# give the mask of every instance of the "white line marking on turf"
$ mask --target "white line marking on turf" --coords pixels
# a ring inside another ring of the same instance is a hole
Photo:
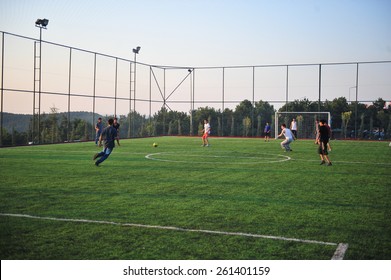
[[[346,252],[348,248],[348,244],[344,243],[339,243],[337,248],[331,260],[343,260]]]
[[[213,163],[228,164],[250,164],[267,163],[271,163],[282,162],[291,160],[290,156],[280,155],[265,154],[263,155],[269,156],[269,158],[255,157],[251,156],[247,157],[243,156],[228,156],[206,155],[192,155],[186,154],[188,155],[183,155],[182,158],[194,157],[211,158],[229,158],[236,159],[238,158],[243,159],[247,159],[251,160],[255,159],[264,160],[262,159],[267,159],[269,160],[259,161],[236,162],[234,161],[219,162],[215,162]],[[158,152],[160,153],[152,153],[145,156],[146,159],[158,161],[169,162],[192,163],[210,163],[212,162],[208,162],[189,160],[173,160],[162,158],[156,158],[152,156],[159,155],[179,155],[175,153],[162,152]],[[282,159],[273,160],[275,159],[270,157],[271,156],[276,158],[278,157],[282,157]]]
[[[89,223],[103,224],[112,225],[133,227],[153,229],[168,230],[199,233],[214,234],[218,235],[239,236],[257,238],[270,239],[303,243],[316,244],[332,246],[338,246],[331,260],[343,260],[345,254],[348,248],[348,243],[339,243],[327,242],[312,240],[275,236],[255,234],[236,232],[230,232],[209,230],[195,229],[189,229],[170,226],[147,225],[130,223],[122,223],[116,222],[104,221],[81,219],[58,218],[50,217],[46,217],[36,216],[24,214],[20,214],[0,213],[0,216],[17,217],[35,219],[58,221],[68,222]]]
[[[187,232],[214,234],[220,235],[239,236],[258,238],[297,242],[304,243],[316,244],[333,246],[337,246],[337,243],[312,240],[293,238],[289,238],[285,237],[255,234],[248,233],[234,232],[219,231],[198,229],[191,229],[169,226],[149,225],[129,223],[123,223],[106,221],[79,219],[61,218],[36,216],[24,214],[20,214],[0,213],[0,216],[17,217],[35,219],[69,222],[89,223],[104,224],[122,226],[144,228],[154,229],[169,230]]]
[[[361,164],[378,165],[387,165],[385,166],[391,165],[391,163],[373,162],[363,162],[345,161],[332,161],[333,163],[350,164]],[[297,161],[314,162],[319,162],[319,159],[303,159],[291,158],[292,161]]]

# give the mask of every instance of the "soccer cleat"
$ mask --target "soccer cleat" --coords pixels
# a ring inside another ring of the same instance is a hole
[[[325,164],[325,161],[322,160],[320,164],[321,165]]]
[[[99,163],[97,162],[95,162],[95,166],[99,167]]]
[[[330,162],[326,165],[331,166],[332,166],[332,163]]]
[[[93,156],[93,160],[94,160],[98,157],[99,153],[97,153]]]

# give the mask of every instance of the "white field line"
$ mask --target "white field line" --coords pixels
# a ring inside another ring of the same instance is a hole
[[[233,232],[220,231],[197,229],[191,229],[169,226],[149,225],[129,223],[123,223],[107,221],[80,219],[59,218],[51,217],[46,217],[36,216],[24,214],[20,214],[0,213],[0,216],[15,217],[35,219],[46,220],[69,222],[88,223],[103,224],[130,227],[146,228],[151,229],[170,230],[175,231],[190,232],[211,234],[233,236],[239,236],[256,238],[271,239],[275,240],[296,242],[332,246],[338,246],[333,256],[332,260],[339,260],[343,259],[345,253],[348,247],[348,244],[340,243],[327,242],[312,240],[285,237],[277,236],[254,234],[249,233]]]
[[[153,158],[153,155],[160,154],[178,154],[176,153],[163,152],[161,153],[153,153],[145,155],[145,152],[124,152],[119,149],[121,148],[116,148],[116,154],[121,155],[144,155],[145,158],[151,160],[171,162],[177,162],[188,163],[189,161],[184,160],[180,161],[165,159],[161,159]],[[317,162],[319,162],[319,159],[302,159],[292,158],[288,156],[275,154],[264,154],[264,155],[285,157],[279,160],[274,160],[270,157],[270,161],[250,162],[239,163],[242,164],[267,163],[282,162],[291,160],[294,161]],[[384,162],[366,162],[344,161],[332,161],[333,163],[344,164],[359,164],[378,165],[391,166],[391,162],[388,163]],[[69,150],[67,153],[72,153],[80,155],[81,154],[93,154],[94,151]],[[39,147],[40,146],[29,146],[22,152],[31,152],[33,153],[38,152],[34,149],[28,150],[28,148]],[[39,152],[49,153],[58,152],[54,150],[39,150]],[[20,148],[22,147],[9,147],[6,149]],[[211,163],[209,162],[195,162],[198,163]],[[238,158],[247,158],[246,156],[242,156]],[[257,157],[248,157],[249,159],[253,159]],[[95,150],[100,152],[100,148]],[[212,156],[215,157],[224,157],[222,156]],[[266,159],[260,157],[258,159]],[[185,157],[190,156],[189,154]]]
[[[346,252],[348,248],[348,244],[346,243],[340,243],[337,248],[331,260],[343,260]]]
[[[268,159],[265,161],[255,161],[237,162],[233,161],[219,162],[214,162],[214,164],[252,164],[269,163],[282,162],[287,161],[291,159],[289,156],[268,154],[262,154],[269,156],[269,158],[265,157],[265,158],[249,156],[250,157],[242,156],[230,156],[208,155],[191,155],[191,154],[180,156],[185,160],[173,160],[162,158],[155,158],[154,155],[178,155],[177,153],[161,152],[156,153],[152,153],[145,156],[146,159],[158,161],[169,162],[195,163],[209,163],[211,162],[195,161],[187,158],[191,157],[212,158],[227,158],[238,159],[236,158],[245,159],[260,159],[258,160]],[[279,157],[282,159],[277,159]]]
[[[383,165],[387,166],[390,165],[391,167],[391,161],[390,163],[374,162],[363,162],[345,161],[332,161],[332,163],[350,164],[361,164],[378,165]],[[314,162],[320,162],[320,160],[318,159],[301,159],[291,158],[292,161],[297,161]]]
[[[232,162],[224,162],[226,164],[244,164],[267,163],[271,163],[289,161],[289,160],[296,161],[315,162],[319,162],[319,159],[299,159],[293,158],[289,156],[277,154],[268,154],[264,153],[266,154],[261,154],[267,157],[243,156],[223,156],[213,155],[215,156],[200,155],[199,157],[205,158],[209,157],[214,158],[237,158],[244,159],[248,158],[249,160],[248,162],[244,162],[238,163],[234,161]],[[172,155],[177,155],[180,153],[166,152],[159,152],[157,153],[153,153],[145,155],[145,158],[151,160],[167,162],[198,163],[209,163],[211,162],[206,162],[189,160],[189,157],[196,157],[199,155],[182,155],[183,160],[173,160],[162,158],[155,158],[154,155],[165,155],[163,154]],[[333,163],[344,164],[361,164],[380,165],[391,166],[391,162],[389,163],[373,162],[366,162],[344,161],[333,161]],[[259,159],[264,161],[250,161],[255,159]],[[215,162],[218,163],[223,163],[223,162]],[[279,156],[282,159],[278,159]]]

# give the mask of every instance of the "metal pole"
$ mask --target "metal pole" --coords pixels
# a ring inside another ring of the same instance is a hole
[[[40,28],[40,32],[39,51],[39,76],[38,78],[39,82],[38,102],[38,143],[41,144],[41,135],[40,128],[41,126],[40,121],[41,103],[41,64],[42,46],[42,27],[38,27]]]
[[[349,87],[349,98],[348,103],[351,104],[352,103],[351,96],[351,89],[356,89],[357,86],[352,86],[354,87]]]
[[[192,77],[193,73],[191,73],[190,76],[190,113],[189,111],[190,115],[190,124],[189,135],[191,136],[193,135],[192,130],[193,130],[192,117]],[[189,71],[192,71],[190,68]]]
[[[67,139],[69,143],[70,141],[70,119],[71,101],[71,77],[72,59],[72,48],[70,48],[69,59],[69,68],[68,85],[68,112],[67,129]]]
[[[93,114],[92,118],[93,122],[92,121],[93,126],[92,131],[92,136],[93,138],[96,133],[95,128],[95,120],[96,100],[96,61],[97,55],[98,54],[94,53],[94,70],[93,87]]]
[[[192,134],[193,136],[194,128],[193,116],[195,101],[195,70],[193,67],[193,88],[192,92],[193,96],[192,101],[192,109],[191,113],[192,121]]]
[[[34,69],[33,80],[34,78],[33,85],[33,102],[32,115],[31,134],[31,143],[33,143],[34,145],[35,139],[35,132],[36,120],[35,116],[36,104],[36,74],[37,76],[36,69],[37,58],[36,55],[37,52],[36,47],[37,43],[38,42],[34,41]]]
[[[359,72],[359,63],[357,63],[356,70],[356,94],[355,111],[355,139],[357,139],[357,124],[358,108],[358,90]]]
[[[253,92],[252,101],[252,121],[251,126],[252,138],[254,135],[254,113],[255,97],[255,68],[253,65],[252,70],[253,68],[252,75],[252,80],[253,78],[252,85],[252,94]]]
[[[287,64],[286,69],[287,67],[286,72],[286,105],[285,103],[286,108],[286,112],[288,112],[288,91],[289,75],[289,67]]]
[[[225,105],[225,69],[223,66],[222,71],[222,117],[221,121],[222,131],[222,136],[224,136],[224,132],[223,134],[224,128],[224,120],[223,116],[225,108],[224,109]]]
[[[166,122],[165,124],[166,118],[166,70],[164,67],[163,74],[164,79],[163,92],[163,135],[166,135]]]
[[[152,76],[151,74],[152,68],[150,65],[149,81],[149,121],[151,121],[151,115],[152,107],[151,109],[152,99]]]
[[[115,62],[116,60],[115,75],[115,95],[114,102],[115,100],[114,109],[114,117],[117,117],[117,112],[116,114],[117,108],[117,80],[118,64],[118,59],[116,56]]]
[[[132,64],[130,61],[129,67],[130,65],[129,72],[130,85],[129,96],[129,106],[128,119],[128,138],[131,138],[132,134],[131,129],[132,129],[131,120],[132,119],[131,115],[132,105],[131,107],[132,99]]]
[[[321,77],[321,66],[323,65],[319,64],[319,92],[318,107],[318,112],[322,111],[321,110],[321,80],[322,82]]]
[[[0,125],[0,147],[3,146],[3,113],[4,87],[4,40],[5,35],[2,31],[2,52],[1,59],[2,63],[1,68],[1,106]]]
[[[193,112],[195,108],[194,104],[195,106],[195,69],[193,69],[193,102],[192,106]]]
[[[132,126],[133,133],[132,134],[134,137],[135,133],[135,126],[134,121],[136,114],[136,72],[137,64],[136,62],[137,54],[135,51],[134,56],[134,72],[133,79],[134,79],[133,83],[134,91],[134,102],[133,111]]]

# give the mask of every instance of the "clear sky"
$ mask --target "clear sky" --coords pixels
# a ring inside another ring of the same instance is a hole
[[[53,0],[49,1],[35,0],[0,0],[0,30],[30,37],[38,38],[39,31],[34,25],[36,18],[49,18],[48,29],[43,31],[43,39],[49,41],[129,59],[133,59],[132,47],[141,46],[138,61],[150,64],[184,66],[189,67],[307,63],[347,62],[366,61],[391,60],[391,0],[277,0],[273,1],[267,0],[197,0],[115,0],[111,1],[93,0]],[[344,92],[353,86],[349,81]],[[308,94],[298,94],[296,98],[303,98]],[[391,99],[389,91],[383,98]]]

